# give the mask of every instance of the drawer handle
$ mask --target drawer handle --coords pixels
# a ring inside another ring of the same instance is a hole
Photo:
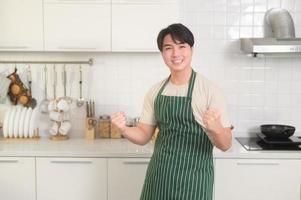
[[[0,163],[17,163],[19,161],[17,160],[0,160]]]
[[[0,49],[26,49],[29,47],[23,46],[0,46]]]
[[[124,161],[123,164],[128,165],[142,165],[149,164],[149,161]]]
[[[260,166],[276,166],[280,164],[278,163],[244,163],[238,162],[237,165],[246,166],[247,165],[251,166],[249,165]]]
[[[92,161],[60,161],[54,160],[56,161],[51,161],[51,163],[60,164],[92,164]]]

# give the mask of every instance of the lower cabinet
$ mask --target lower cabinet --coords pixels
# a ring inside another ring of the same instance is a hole
[[[37,193],[37,200],[107,200],[107,158],[37,158],[36,161]],[[28,198],[19,198],[23,200]]]
[[[252,200],[256,199],[269,200],[301,200],[301,160],[291,160],[259,159],[215,159],[215,200]]]
[[[35,185],[35,158],[25,157],[0,157],[0,199],[7,200],[22,200],[20,199],[29,200],[36,200]]]
[[[150,159],[135,158],[110,158],[108,161],[108,200],[139,200],[145,177],[148,164]]]
[[[0,191],[1,199],[14,200],[26,199],[27,200],[84,200],[138,200],[141,193],[149,160],[148,158],[67,158],[61,157],[55,158],[51,157],[0,157]],[[301,160],[285,159],[234,159],[215,159],[215,169],[214,200],[252,200],[256,199],[269,200],[301,200]]]

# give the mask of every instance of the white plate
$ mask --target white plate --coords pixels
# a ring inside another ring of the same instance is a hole
[[[20,116],[22,110],[22,106],[17,106],[16,111],[14,122],[13,131],[13,135],[14,137],[18,137],[18,134],[19,130],[18,132],[19,128],[18,130],[19,126],[19,122]]]
[[[9,105],[4,104],[0,104],[0,123],[4,124],[5,113],[6,113],[11,106]]]
[[[14,126],[15,114],[17,110],[16,106],[13,106],[10,116],[9,120],[8,133],[9,138],[12,138],[13,136]]]
[[[23,107],[20,115],[18,131],[19,135],[19,137],[23,137],[24,135],[24,124],[25,116],[27,112],[27,108],[25,107]]]
[[[10,115],[11,112],[13,107],[9,107],[5,114],[3,125],[3,135],[5,138],[8,137],[8,127],[9,123]]]
[[[32,108],[29,107],[27,110],[24,121],[24,128],[23,132],[24,131],[23,133],[25,138],[27,138],[29,135],[29,125],[32,112]]]
[[[34,134],[34,130],[37,128],[38,120],[38,110],[39,109],[35,108],[32,113],[29,125],[29,137],[32,138]]]

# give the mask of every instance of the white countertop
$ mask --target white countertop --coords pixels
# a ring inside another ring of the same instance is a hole
[[[103,139],[87,140],[80,138],[72,138],[62,141],[53,141],[45,137],[37,140],[32,140],[0,139],[0,156],[15,156],[38,157],[109,157],[146,158],[151,157],[153,151],[154,141],[151,142],[143,146],[136,145],[125,139]],[[301,151],[246,151],[234,138],[233,140],[232,147],[227,152],[223,152],[217,149],[214,149],[214,157],[223,159],[232,158],[248,158],[271,159],[301,159]]]

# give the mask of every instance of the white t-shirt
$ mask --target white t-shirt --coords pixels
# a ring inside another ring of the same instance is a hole
[[[226,100],[219,88],[201,74],[197,73],[192,94],[192,108],[194,116],[197,122],[202,126],[204,126],[202,119],[202,117],[206,110],[210,107],[217,109],[221,115],[221,120],[224,127],[231,127],[231,123],[230,123],[227,109],[227,105]],[[145,96],[144,101],[142,113],[140,118],[140,122],[143,123],[156,126],[157,124],[155,117],[154,103],[160,89],[163,85],[167,79],[167,78],[152,86]],[[163,90],[162,95],[171,96],[187,96],[189,83],[182,85],[176,85],[169,81]]]

